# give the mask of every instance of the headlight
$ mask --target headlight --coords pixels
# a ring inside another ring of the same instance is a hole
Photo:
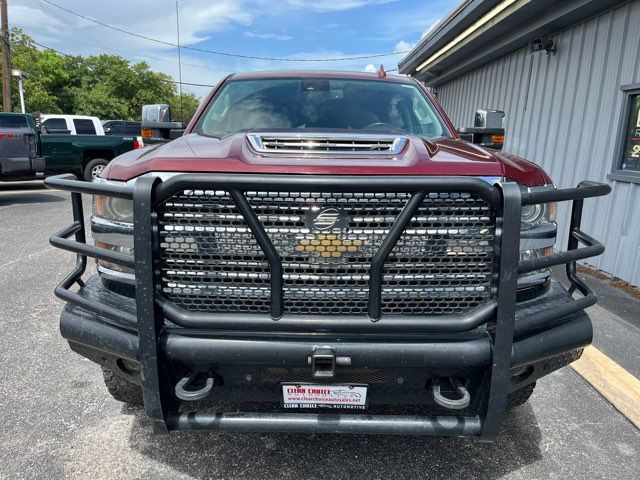
[[[91,220],[92,236],[97,247],[107,250],[133,256],[133,201],[105,195],[93,195],[93,214]],[[103,278],[129,284],[134,284],[134,269],[105,260],[97,260],[98,271]],[[123,183],[102,179],[96,179],[100,183]]]
[[[105,219],[128,223],[133,223],[133,203],[131,200],[108,196],[102,195],[94,195],[93,202],[93,213],[97,216]]]
[[[523,227],[555,222],[556,216],[556,203],[544,204],[526,205],[522,207],[521,216],[521,220]]]
[[[545,203],[547,204],[523,205],[521,212],[521,226],[520,261],[535,259],[552,254],[557,232],[556,215],[556,203]],[[545,283],[551,274],[548,268],[521,274],[518,281],[518,289],[524,289]],[[547,190],[555,187],[549,185],[540,187],[532,187],[531,190]]]

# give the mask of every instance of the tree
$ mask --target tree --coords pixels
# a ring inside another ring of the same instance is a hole
[[[200,103],[200,99],[192,92],[182,92],[182,106],[181,104],[179,95],[175,95],[169,102],[170,108],[171,106],[172,121],[182,121],[186,126],[195,113]],[[181,109],[182,111],[182,115],[180,115]]]
[[[94,115],[104,119],[140,119],[142,104],[167,103],[171,105],[174,121],[189,122],[199,103],[198,97],[192,93],[182,94],[182,119],[180,115],[180,102],[176,86],[169,75],[152,71],[147,62],[132,63],[119,56],[106,54],[88,57],[63,55],[51,50],[39,50],[31,38],[15,27],[11,32],[12,67],[22,70],[29,76],[24,82],[26,110],[32,112]],[[16,112],[19,107],[18,91],[14,87],[12,97]]]

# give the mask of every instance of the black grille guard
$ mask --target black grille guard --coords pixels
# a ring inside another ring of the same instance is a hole
[[[141,177],[131,186],[78,182],[72,173],[46,178],[47,187],[71,192],[74,223],[51,236],[51,245],[77,254],[75,268],[54,290],[59,298],[93,312],[118,326],[138,331],[145,406],[157,432],[181,429],[267,430],[448,435],[479,435],[484,439],[495,439],[504,416],[510,376],[513,335],[534,329],[595,304],[596,295],[577,275],[576,261],[602,254],[604,246],[580,229],[584,199],[608,194],[612,188],[607,184],[585,181],[574,188],[530,192],[511,181],[492,186],[481,179],[470,177],[408,177],[260,175],[240,174],[180,174],[163,181],[153,177]],[[181,412],[165,413],[161,383],[158,341],[166,319],[184,328],[285,332],[414,333],[452,333],[469,331],[485,324],[493,346],[489,395],[483,417],[427,417],[284,414],[233,414]],[[328,318],[321,316],[283,315],[282,294],[283,285],[281,260],[244,195],[244,191],[258,189],[292,191],[408,192],[411,197],[390,230],[372,261],[369,288],[369,315]],[[156,291],[154,271],[158,248],[157,206],[182,189],[224,189],[230,194],[268,259],[271,273],[271,315],[192,312],[171,304]],[[390,319],[380,315],[382,275],[385,260],[427,192],[469,192],[486,201],[496,211],[496,293],[492,301],[465,315],[397,316]],[[86,244],[82,193],[108,195],[134,200],[134,257],[108,251]],[[572,200],[572,208],[567,251],[519,262],[520,219],[522,205]],[[136,316],[70,291],[75,284],[84,285],[82,278],[87,266],[87,256],[135,268],[136,286]],[[518,274],[565,263],[571,294],[577,291],[583,296],[561,306],[538,311],[522,318],[514,325]]]

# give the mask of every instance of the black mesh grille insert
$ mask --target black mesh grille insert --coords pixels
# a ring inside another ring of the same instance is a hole
[[[246,196],[282,259],[284,274],[284,312],[297,314],[356,315],[367,313],[370,263],[374,255],[411,195],[406,193],[248,192]],[[441,193],[428,195],[385,262],[382,293],[382,314],[416,315],[464,313],[488,301],[491,294],[495,225],[495,214],[487,203],[467,193]],[[159,208],[161,279],[163,295],[175,304],[190,310],[241,313],[269,312],[270,272],[268,261],[228,193],[224,191],[187,190],[179,192]]]

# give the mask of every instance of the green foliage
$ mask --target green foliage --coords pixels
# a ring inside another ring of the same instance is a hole
[[[199,103],[198,97],[192,93],[183,93],[182,98],[182,119],[180,115],[180,99],[176,86],[168,75],[152,71],[146,62],[132,63],[117,55],[81,56],[63,56],[51,50],[39,50],[31,38],[15,27],[11,32],[11,66],[23,71],[29,76],[24,82],[26,111],[31,112],[93,115],[105,119],[140,119],[142,104],[169,103],[172,109],[172,120],[187,123],[193,115]],[[14,80],[12,91],[12,104],[15,112],[19,110],[19,97],[17,85]]]
[[[195,113],[200,103],[200,99],[194,94],[190,92],[183,92],[182,97],[182,104],[180,101],[180,97],[177,95],[173,96],[168,102],[171,108],[172,116],[172,121],[182,121],[186,126]]]

